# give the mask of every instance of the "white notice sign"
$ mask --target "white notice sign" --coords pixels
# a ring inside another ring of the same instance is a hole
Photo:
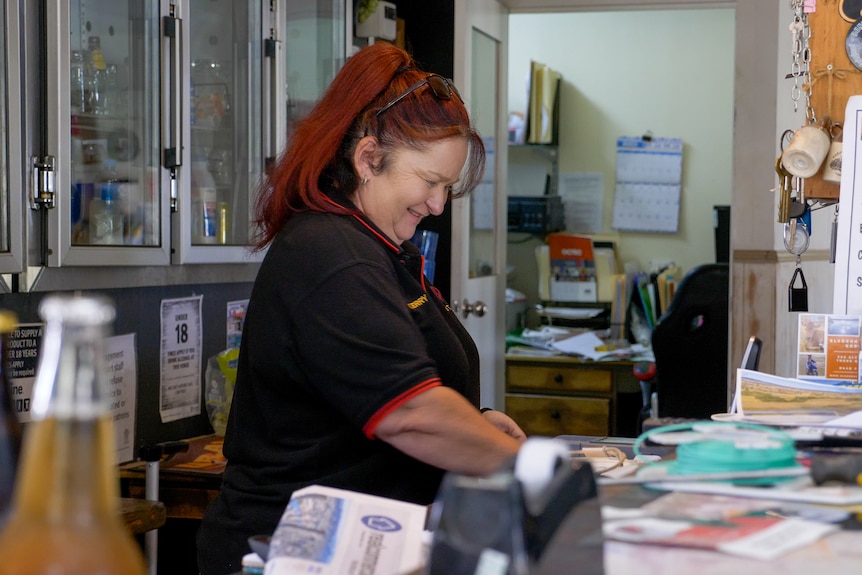
[[[20,422],[25,423],[32,421],[31,411],[31,402],[38,364],[44,325],[40,323],[25,323],[19,325],[17,329],[10,333],[7,339],[7,377],[10,387],[9,393],[15,410]]]
[[[110,406],[113,417],[117,458],[118,463],[134,460],[133,450],[134,446],[137,382],[137,369],[135,333],[106,338],[104,351],[106,371],[108,375]]]
[[[168,422],[200,414],[201,410],[201,368],[202,336],[201,313],[202,295],[185,298],[163,300],[161,306],[160,409],[161,422]]]

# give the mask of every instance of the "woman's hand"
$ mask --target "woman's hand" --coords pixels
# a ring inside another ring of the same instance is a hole
[[[487,409],[483,414],[484,418],[500,430],[521,442],[526,441],[526,435],[516,422],[503,412],[498,411],[491,409]]]

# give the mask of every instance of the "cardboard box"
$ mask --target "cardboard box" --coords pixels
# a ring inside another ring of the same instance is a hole
[[[294,492],[270,541],[265,571],[269,575],[341,575],[349,573],[360,573],[370,575],[422,575],[427,561],[428,547],[424,533],[427,511],[426,506],[351,491],[316,485],[312,485]]]

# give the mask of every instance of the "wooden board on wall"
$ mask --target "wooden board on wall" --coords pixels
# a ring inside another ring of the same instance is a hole
[[[847,34],[853,25],[841,16],[842,4],[854,4],[840,0],[820,0],[817,4],[817,10],[808,16],[811,35],[809,41],[811,56],[809,67],[812,83],[811,103],[818,122],[826,115],[830,115],[833,121],[842,122],[846,105],[850,96],[862,93],[862,72],[854,67],[847,55],[845,45]],[[840,185],[824,181],[820,172],[805,181],[806,198],[827,199],[838,199]],[[792,12],[788,12],[788,22],[792,21]],[[800,105],[804,112],[804,103],[800,99]]]

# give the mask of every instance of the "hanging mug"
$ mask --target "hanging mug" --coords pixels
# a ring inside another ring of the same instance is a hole
[[[802,178],[809,178],[817,173],[824,161],[830,148],[831,141],[829,132],[825,129],[824,125],[828,125],[828,117],[821,126],[810,124],[801,127],[794,132],[788,146],[782,153],[782,163],[786,170],[795,176]]]
[[[841,184],[841,175],[843,152],[842,130],[843,130],[842,124],[834,123],[830,131],[832,136],[832,140],[829,151],[824,161],[822,177],[824,181],[837,184]]]

